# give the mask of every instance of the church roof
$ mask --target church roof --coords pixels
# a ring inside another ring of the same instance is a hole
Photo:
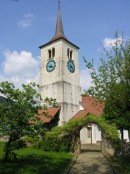
[[[94,114],[96,116],[101,116],[103,114],[104,104],[104,103],[90,96],[82,96],[82,102],[80,103],[83,108],[83,109],[78,112],[72,119],[84,118],[85,117],[90,114]],[[41,120],[45,123],[50,123],[55,117],[58,113],[59,111],[60,113],[60,107],[52,107],[45,110],[42,109],[38,111],[38,115]]]
[[[44,123],[48,123],[52,120],[54,119],[54,118],[60,110],[60,107],[56,107],[58,108],[54,107],[56,108],[52,107],[50,108],[49,108],[45,110],[42,109],[38,111],[38,116]]]
[[[56,25],[55,34],[49,42],[45,44],[40,46],[39,48],[41,48],[51,43],[60,39],[63,39],[68,42],[74,46],[79,49],[80,48],[68,40],[64,34],[63,23],[62,22],[62,18],[60,10],[60,0],[59,2],[58,9],[57,20]]]
[[[81,110],[71,119],[75,119],[82,118],[86,117],[89,113],[87,109],[83,109],[85,110]]]
[[[60,9],[60,0],[59,3],[58,8],[58,12],[56,26],[55,34],[51,40],[52,41],[54,41],[58,39],[59,38],[63,38],[67,40],[67,39],[64,34],[64,32],[62,20]]]
[[[81,105],[83,108],[83,110],[81,110],[72,118],[75,119],[82,118],[87,116],[89,114],[94,114],[96,116],[101,116],[103,114],[104,104],[104,103],[90,96],[82,96],[82,100]]]
[[[81,105],[83,108],[88,110],[88,112],[93,114],[97,116],[98,116],[102,115],[104,107],[104,106],[103,102],[100,101],[96,99],[91,96],[82,96],[82,100]]]

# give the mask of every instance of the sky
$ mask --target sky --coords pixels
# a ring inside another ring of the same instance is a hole
[[[58,9],[58,0],[18,0],[18,2],[15,0],[0,0],[0,82],[7,80],[14,83],[17,86],[23,83],[28,83],[32,81],[39,83],[40,55],[40,51],[39,46],[40,46],[48,42],[53,37],[55,32],[56,20]],[[65,35],[69,41],[80,47],[79,54],[80,80],[82,90],[88,89],[91,85],[91,79],[89,71],[86,68],[83,59],[84,56],[89,62],[92,58],[97,65],[100,57],[103,52],[103,47],[110,48],[110,43],[114,43],[114,35],[117,30],[120,37],[123,31],[124,39],[130,38],[130,0],[61,0],[61,11],[64,30]]]

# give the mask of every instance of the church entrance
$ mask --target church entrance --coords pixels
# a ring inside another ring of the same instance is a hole
[[[86,126],[88,127],[83,127],[80,131],[80,138],[81,144],[91,144],[92,142],[92,130],[91,126]]]
[[[90,125],[86,125],[88,126],[82,128],[80,131],[80,140],[81,144],[100,144],[101,140],[101,132],[98,126],[94,124]]]

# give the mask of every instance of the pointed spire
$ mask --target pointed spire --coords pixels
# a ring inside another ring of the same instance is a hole
[[[60,9],[60,0],[58,0],[58,9]]]
[[[58,0],[58,12],[56,26],[55,34],[51,41],[52,41],[61,37],[62,37],[66,39],[66,36],[65,38],[63,27],[61,14],[60,9],[60,0]]]
[[[55,41],[62,38],[66,40],[68,42],[74,46],[79,49],[79,47],[75,45],[71,42],[65,37],[63,27],[61,14],[60,9],[60,0],[58,0],[58,12],[56,26],[55,34],[51,40],[47,43],[43,45],[42,45],[39,47],[40,49],[46,45],[47,45],[53,42],[54,41]]]
[[[55,35],[63,35],[64,36],[63,26],[62,21],[62,19],[60,9],[60,1],[58,1],[58,12],[57,19],[56,28]]]

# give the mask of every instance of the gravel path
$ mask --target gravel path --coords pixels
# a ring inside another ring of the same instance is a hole
[[[72,167],[68,174],[114,174],[112,169],[110,165],[106,159],[102,154],[100,151],[85,151],[84,149],[84,152],[81,152],[78,157],[76,161]]]

